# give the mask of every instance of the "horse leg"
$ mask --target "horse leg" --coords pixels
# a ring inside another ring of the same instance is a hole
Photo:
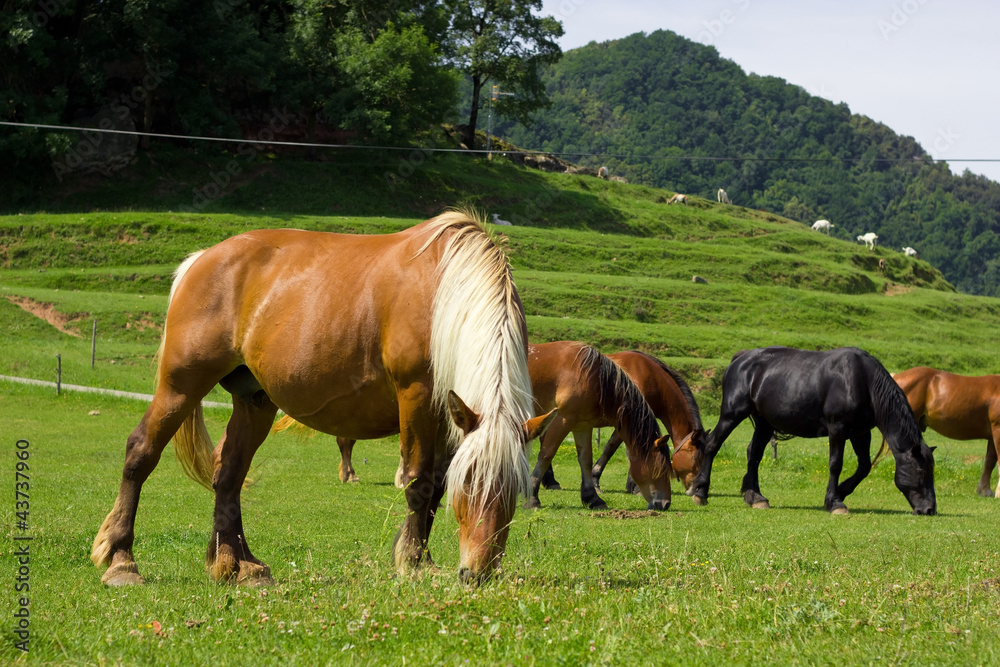
[[[581,472],[581,502],[590,509],[595,510],[609,509],[606,503],[601,499],[596,490],[592,473],[593,465],[592,436],[592,428],[581,429],[573,432],[574,440]]]
[[[399,390],[401,463],[404,492],[409,511],[395,539],[393,550],[395,564],[398,570],[403,571],[420,565],[428,556],[429,516],[436,490],[434,477],[435,469],[435,454],[438,446],[439,430],[444,428],[436,414],[431,409],[431,389],[419,382]]]
[[[868,475],[872,468],[870,447],[871,435],[870,431],[863,431],[852,436],[850,440],[858,461],[857,469],[853,475],[835,488],[832,498],[828,489],[826,504],[827,509],[834,514],[848,514],[844,501]],[[843,458],[843,440],[840,445],[841,455],[841,465]],[[831,440],[831,458],[833,444]],[[831,477],[832,475],[832,457],[831,459]]]
[[[114,586],[145,583],[136,565],[132,551],[136,513],[142,486],[159,461],[162,451],[183,422],[195,409],[214,384],[213,380],[193,384],[184,393],[165,382],[161,383],[150,405],[138,425],[127,439],[125,460],[119,492],[113,508],[102,524],[93,542],[91,558],[96,565],[107,565],[108,569],[101,578],[103,583]]]
[[[346,483],[350,482],[354,483],[359,482],[358,478],[352,464],[352,453],[356,440],[340,437],[336,438],[341,455],[341,461],[339,465],[339,478],[342,483]]]
[[[561,490],[562,488],[558,481],[555,479],[553,470],[550,466],[543,476],[541,482],[541,486],[547,490]]]
[[[267,437],[278,409],[262,390],[247,399],[233,394],[233,412],[222,438],[213,452],[215,501],[213,530],[206,554],[206,567],[214,580],[255,585],[272,583],[269,567],[253,556],[248,545],[242,522],[241,491],[255,452]]]
[[[774,433],[773,427],[761,420],[756,426],[750,443],[747,450],[747,472],[743,478],[741,491],[747,504],[756,509],[770,509],[768,499],[761,494],[759,484],[759,465],[762,459],[768,443]]]
[[[977,489],[980,496],[987,497],[995,497],[1000,498],[1000,480],[999,478],[995,493],[991,490],[990,481],[993,469],[997,466],[998,460],[998,455],[1000,455],[1000,423],[992,424],[991,436],[987,441],[987,447],[984,459],[984,464],[983,473]]]
[[[597,462],[592,469],[592,474],[594,481],[595,487],[599,487],[601,475],[609,461],[618,450],[624,441],[616,429],[615,429],[606,444]]]
[[[545,472],[550,466],[555,454],[566,435],[571,431],[567,421],[559,414],[553,421],[540,439],[539,455],[534,469],[531,476],[531,488],[529,496],[525,503],[525,508],[537,508],[541,507],[538,494],[542,478]]]
[[[697,505],[706,505],[710,485],[711,471],[714,460],[722,445],[735,428],[748,416],[749,412],[739,413],[724,409],[716,428],[708,434],[700,469],[686,492]]]

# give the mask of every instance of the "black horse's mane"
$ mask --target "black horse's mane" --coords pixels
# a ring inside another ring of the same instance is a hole
[[[889,433],[899,434],[905,442],[915,442],[917,447],[922,441],[920,430],[905,394],[886,369],[875,358],[868,355],[866,361],[869,378],[869,390],[878,428],[885,435]],[[893,444],[890,439],[886,438],[887,442]]]
[[[660,368],[670,375],[680,390],[688,407],[695,425],[695,430],[704,430],[701,419],[700,410],[689,386],[679,373],[657,358],[649,354],[636,350],[632,351],[647,358],[653,362]]]

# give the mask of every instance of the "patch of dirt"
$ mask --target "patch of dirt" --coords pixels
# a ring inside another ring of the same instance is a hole
[[[963,464],[968,465],[980,462],[984,460],[984,456],[971,455],[964,456]]]
[[[126,323],[125,328],[128,330],[135,330],[140,332],[144,332],[149,329],[152,329],[156,331],[161,331],[162,328],[160,324],[155,321],[151,313],[141,313],[136,317],[132,317]]]
[[[53,303],[38,302],[26,297],[12,296],[5,297],[13,304],[17,305],[27,312],[49,323],[63,333],[76,337],[81,337],[80,332],[67,328],[69,324],[88,318],[88,313],[69,315],[57,311]]]
[[[912,286],[894,284],[890,284],[886,286],[884,293],[887,296],[898,296],[912,292],[913,288]]]
[[[654,510],[627,510],[615,509],[607,511],[595,512],[590,516],[597,518],[609,518],[621,520],[626,519],[644,518],[649,517],[656,516],[661,513]]]

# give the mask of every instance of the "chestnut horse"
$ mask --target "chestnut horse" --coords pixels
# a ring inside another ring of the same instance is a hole
[[[93,542],[91,558],[98,565],[109,565],[101,580],[110,585],[143,583],[132,553],[136,512],[141,489],[171,437],[186,473],[215,492],[214,524],[205,560],[214,579],[252,584],[270,582],[270,568],[251,554],[242,525],[240,494],[252,457],[267,436],[278,408],[315,430],[357,438],[378,438],[399,432],[409,511],[393,545],[394,559],[399,570],[430,561],[428,538],[439,502],[447,490],[459,527],[462,581],[488,576],[500,563],[519,492],[527,492],[529,474],[524,443],[543,423],[533,419],[524,316],[506,258],[477,221],[462,213],[450,212],[396,234],[365,236],[283,229],[246,232],[191,256],[178,269],[171,290],[152,403],[128,439],[119,496]],[[201,400],[217,383],[232,394],[233,414],[214,452],[201,411]]]
[[[637,434],[629,439],[628,449],[647,462],[643,468],[652,470],[664,466],[650,446],[659,434],[655,429],[655,417],[639,401],[627,378],[622,377],[606,359],[622,355],[646,355],[628,352],[604,358],[595,348],[578,343],[561,342],[534,345],[529,348],[528,368],[539,412],[556,407],[559,415],[549,427],[553,440],[543,435],[542,450],[547,443],[552,449],[542,474],[543,481],[550,478],[553,485],[544,488],[559,488],[551,474],[551,458],[567,433],[573,431],[581,464],[581,501],[593,509],[608,508],[597,492],[596,483],[604,466],[591,468],[592,446],[589,427],[584,425],[589,420],[602,426],[615,425],[624,420],[623,430],[615,430],[618,446],[623,442],[622,432]],[[698,430],[688,428],[683,418],[677,417],[669,423],[684,445],[684,451],[694,455],[698,452],[691,443],[699,444],[702,432],[696,406],[690,397]],[[337,441],[341,451],[339,477],[342,482],[358,481],[351,460],[354,440],[338,436]],[[670,499],[668,492],[665,502],[659,499],[663,479],[655,478],[652,489],[647,481],[646,492],[636,485],[636,493],[643,493],[651,508],[666,509]],[[275,431],[294,427],[294,421],[286,415],[275,426]],[[538,507],[538,486],[533,477],[532,494],[527,506]],[[396,486],[403,486],[397,470]],[[538,466],[542,465],[543,452],[540,451]],[[593,471],[591,480],[583,470]],[[628,368],[630,359],[626,358],[624,366]],[[652,359],[649,365],[662,363]],[[644,395],[650,395],[639,385]]]
[[[630,459],[630,474],[637,484],[650,509],[667,510],[671,501],[670,478],[672,474],[667,436],[661,438],[655,416],[638,388],[621,368],[593,347],[578,342],[561,341],[528,346],[528,362],[536,413],[543,413],[556,408],[557,415],[541,438],[538,460],[531,477],[531,493],[525,506],[540,507],[538,493],[541,481],[565,436],[572,431],[581,470],[581,501],[592,509],[606,509],[607,505],[599,496],[593,480],[592,430],[597,427],[614,427],[624,440]]]
[[[699,465],[705,435],[698,406],[688,385],[678,373],[658,359],[642,352],[632,350],[607,355],[613,362],[623,369],[637,386],[655,415],[664,425],[674,445],[672,465],[674,471],[686,489],[694,477],[694,468]],[[599,486],[601,476],[610,458],[616,453],[623,441],[620,432],[615,430],[606,444],[601,456],[593,468],[594,483]],[[631,491],[634,484],[630,476],[625,490]]]
[[[718,424],[708,437],[700,469],[686,492],[700,504],[707,502],[712,464],[720,448],[738,424],[750,417],[755,429],[747,451],[747,471],[742,484],[745,502],[756,508],[769,508],[768,500],[759,491],[758,468],[767,443],[774,434],[808,438],[829,437],[829,478],[824,507],[833,514],[847,514],[844,500],[870,472],[872,464],[870,448],[871,430],[877,426],[887,441],[896,463],[895,483],[917,515],[936,515],[933,450],[921,440],[919,428],[903,393],[880,362],[863,350],[848,347],[824,351],[809,351],[777,346],[737,352],[724,374],[722,402]],[[859,462],[853,476],[839,483],[846,440],[850,440]]]
[[[992,472],[997,463],[1000,443],[1000,374],[973,377],[957,375],[926,367],[915,367],[892,376],[904,392],[916,419],[922,430],[928,427],[949,439],[960,440],[985,439],[987,444],[983,472],[977,487],[977,493],[984,497],[1000,497],[1000,480],[994,492],[990,483]]]

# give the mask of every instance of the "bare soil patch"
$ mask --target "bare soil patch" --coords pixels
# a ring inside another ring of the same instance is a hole
[[[12,296],[6,296],[9,301],[17,305],[27,312],[49,323],[63,333],[76,337],[80,337],[80,333],[68,327],[71,323],[79,321],[87,317],[87,313],[70,315],[57,311],[52,303],[39,302],[26,297]]]

